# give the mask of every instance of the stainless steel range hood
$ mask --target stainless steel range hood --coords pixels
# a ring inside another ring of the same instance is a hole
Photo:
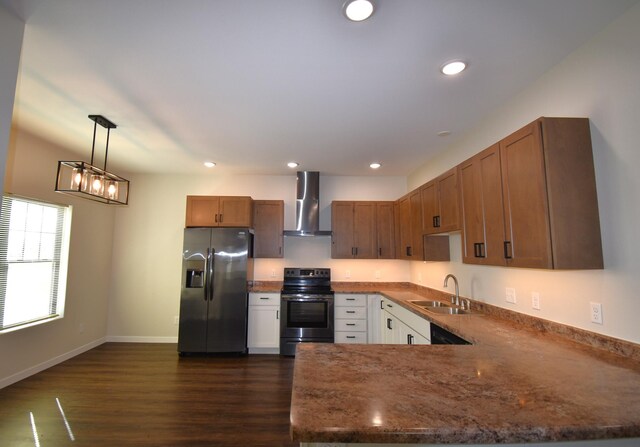
[[[331,236],[331,231],[319,231],[319,172],[315,171],[298,171],[297,176],[296,203],[296,228],[293,230],[284,230],[284,236]]]

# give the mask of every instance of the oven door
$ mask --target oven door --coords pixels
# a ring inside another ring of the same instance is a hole
[[[334,302],[333,295],[324,295],[302,294],[289,295],[281,294],[281,338],[294,338],[307,339],[311,338],[328,339],[333,339],[334,335]]]

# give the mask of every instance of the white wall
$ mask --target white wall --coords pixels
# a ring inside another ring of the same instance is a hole
[[[72,221],[64,318],[0,335],[0,352],[3,358],[11,361],[0,361],[0,387],[9,384],[104,341],[107,327],[107,305],[111,263],[112,239],[115,213],[112,208],[90,201],[53,192],[56,176],[57,162],[61,159],[76,159],[77,157],[43,139],[13,128],[11,134],[5,181],[5,192],[56,203],[72,205]]]
[[[8,149],[9,138],[17,80],[18,69],[24,31],[24,23],[7,10],[4,6],[0,5],[0,119],[0,189],[4,183],[4,167]]]
[[[257,199],[281,199],[285,201],[285,229],[294,228],[296,179],[294,172],[287,176],[222,176],[212,173],[189,176],[134,175],[131,179],[131,193],[129,207],[117,209],[113,253],[112,282],[109,306],[108,330],[109,338],[114,340],[165,341],[175,340],[177,329],[173,318],[179,314],[179,305],[182,244],[187,195],[247,195]],[[287,237],[285,241],[285,259],[256,259],[254,269],[254,280],[281,280],[284,266],[316,266],[333,268],[335,279],[343,280],[347,270],[351,273],[350,281],[409,281],[409,265],[403,261],[387,260],[355,261],[330,259],[330,237],[303,238]],[[329,177],[320,175],[320,229],[330,229],[330,204],[332,200],[392,200],[406,193],[406,179],[401,177]],[[375,278],[375,271],[380,271],[380,278]]]
[[[540,116],[590,117],[603,243],[605,270],[564,272],[523,269],[473,266],[461,264],[461,238],[459,234],[451,238],[452,261],[448,263],[412,263],[412,278],[415,282],[442,290],[443,277],[450,272],[459,277],[461,294],[506,308],[631,341],[640,342],[640,300],[637,295],[640,288],[640,238],[637,231],[640,226],[640,177],[637,173],[640,162],[640,126],[638,120],[640,113],[640,4],[634,7],[495,113],[491,115],[475,129],[449,148],[438,158],[420,168],[409,177],[410,190],[492,144]],[[590,322],[589,301],[602,302],[604,322],[602,326]],[[515,287],[518,303],[513,305],[505,302],[505,287]],[[541,293],[541,311],[532,310],[531,291]]]

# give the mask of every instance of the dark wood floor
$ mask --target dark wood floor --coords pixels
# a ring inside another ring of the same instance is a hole
[[[160,344],[107,343],[0,391],[0,445],[9,446],[153,446],[297,446],[289,438],[289,413],[294,359],[275,356],[250,356],[231,358],[207,357],[179,357],[173,344]],[[32,414],[40,443],[34,441],[31,420]]]

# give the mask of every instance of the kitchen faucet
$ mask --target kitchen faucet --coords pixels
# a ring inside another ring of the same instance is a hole
[[[458,279],[452,274],[448,274],[444,279],[444,282],[443,287],[447,287],[449,277],[450,279],[451,277],[454,281],[455,289],[455,296],[452,296],[452,303],[455,303],[455,305],[460,305],[459,294]]]

